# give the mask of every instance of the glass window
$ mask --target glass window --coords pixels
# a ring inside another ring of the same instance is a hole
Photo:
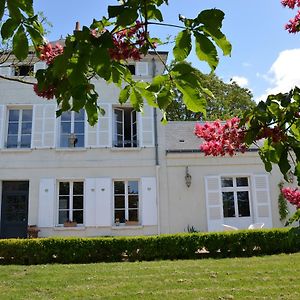
[[[85,121],[85,116],[83,108],[82,110],[81,110],[77,113],[73,111],[64,112],[61,116],[60,125],[60,147],[84,147]]]
[[[123,223],[134,222],[139,223],[139,202],[138,181],[114,181],[114,219],[115,223]]]
[[[10,109],[8,112],[8,124],[7,131],[6,148],[31,148],[32,120],[32,109]]]
[[[249,181],[248,177],[222,177],[221,180],[222,194],[223,206],[223,210],[224,218],[235,217],[250,217],[250,200],[249,193],[250,195],[249,185]]]
[[[59,199],[58,220],[58,224],[63,224],[67,221],[74,221],[78,224],[83,224],[84,222],[83,214],[84,208],[84,183],[79,181],[80,182],[59,182]]]

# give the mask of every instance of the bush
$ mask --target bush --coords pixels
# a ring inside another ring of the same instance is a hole
[[[251,230],[216,233],[186,233],[169,235],[130,237],[118,237],[78,238],[51,238],[29,239],[10,239],[0,240],[0,264],[34,264],[57,263],[81,263],[104,262],[130,261],[149,260],[172,259],[191,259],[209,257],[234,257],[296,252],[300,250],[300,232],[299,228],[288,229],[255,230]]]

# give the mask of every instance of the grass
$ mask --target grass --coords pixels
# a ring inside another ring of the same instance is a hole
[[[73,265],[59,265],[15,266],[17,265],[0,266],[0,299],[118,299],[242,299],[300,299],[300,253],[288,255],[284,254],[271,256],[244,258],[190,260],[168,261],[124,263],[108,263]]]

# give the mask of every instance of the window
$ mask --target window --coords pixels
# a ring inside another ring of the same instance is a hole
[[[136,74],[136,68],[134,64],[131,64],[127,65],[127,66],[131,74],[134,75]]]
[[[32,65],[18,65],[20,66],[15,66],[14,69],[14,76],[32,76],[34,71],[34,66]]]
[[[61,116],[60,125],[60,147],[84,147],[84,129],[85,123],[84,121],[85,117],[84,110],[80,110],[79,114],[73,111],[64,112]]]
[[[59,199],[58,220],[58,224],[62,224],[68,220],[77,222],[77,224],[83,224],[84,221],[83,216],[84,189],[84,183],[81,181],[69,182],[59,182]]]
[[[32,109],[9,109],[8,114],[8,127],[6,145],[7,148],[31,148],[31,142],[32,120]]]
[[[223,207],[224,218],[239,217],[250,217],[250,207],[249,200],[250,200],[249,196],[250,192],[249,185],[249,177],[222,177],[221,180]]]
[[[114,108],[114,117],[113,132],[114,130],[113,139],[113,147],[138,147],[137,134],[137,123],[136,112],[131,108]]]
[[[139,202],[138,181],[114,181],[114,222],[125,223],[128,221],[133,222],[139,223]]]

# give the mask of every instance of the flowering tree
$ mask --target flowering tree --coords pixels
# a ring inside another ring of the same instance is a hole
[[[259,147],[259,154],[264,164],[267,171],[272,171],[272,164],[277,164],[286,181],[289,182],[292,175],[296,176],[298,181],[298,185],[300,185],[300,113],[299,109],[300,105],[300,89],[297,86],[288,93],[280,93],[276,95],[269,95],[266,101],[262,101],[253,109],[245,113],[242,119],[234,118],[223,124],[218,121],[201,125],[196,123],[195,134],[204,140],[200,147],[206,155],[223,155],[228,154],[232,156],[237,152],[243,152],[254,143],[258,146],[257,141],[263,139],[263,146]],[[281,189],[282,194],[291,204],[295,205],[297,210],[287,223],[290,224],[300,219],[300,192],[299,188],[291,188],[287,187]],[[297,14],[285,27],[290,33],[295,33],[300,31],[300,10]],[[292,9],[296,7],[300,7],[300,0],[281,0],[282,4]]]

